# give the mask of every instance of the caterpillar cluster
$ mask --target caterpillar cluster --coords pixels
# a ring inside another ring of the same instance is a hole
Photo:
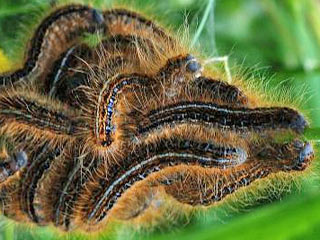
[[[88,231],[94,231],[103,228],[111,218],[129,220],[143,215],[153,203],[155,192],[173,198],[177,203],[195,206],[210,206],[272,174],[302,171],[307,168],[314,156],[312,144],[301,140],[301,135],[308,124],[303,115],[294,109],[285,107],[261,107],[241,89],[218,79],[201,64],[202,60],[162,28],[137,13],[124,9],[114,9],[102,11],[83,5],[68,5],[55,10],[40,23],[29,43],[23,67],[0,75],[0,134],[4,141],[0,165],[0,193],[1,209],[4,215],[17,221],[34,223],[38,225],[53,225],[65,231],[80,229]],[[85,33],[97,34],[102,40],[95,46],[90,46],[81,40]],[[279,142],[276,136],[286,134],[293,136],[290,141]]]

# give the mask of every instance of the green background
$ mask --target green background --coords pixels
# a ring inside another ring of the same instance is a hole
[[[311,129],[306,132],[306,137],[316,143],[320,137],[320,2],[316,0],[220,0],[212,1],[188,0],[137,0],[120,2],[132,5],[147,12],[165,25],[169,26],[178,31],[188,26],[189,37],[202,54],[208,57],[228,55],[233,74],[241,72],[247,80],[253,78],[267,87],[271,95],[274,88],[284,89],[285,97],[299,103],[300,107],[308,116],[311,122]],[[103,239],[200,239],[320,239],[320,207],[319,172],[316,167],[314,172],[302,180],[300,190],[293,189],[291,193],[283,195],[280,201],[255,205],[237,212],[227,213],[223,210],[213,209],[205,216],[194,216],[189,223],[179,227],[179,220],[173,228],[163,228],[147,233],[136,233],[120,225],[112,234],[104,234]],[[0,0],[0,47],[14,63],[21,61],[22,52],[31,24],[37,21],[41,12],[46,12],[55,1],[27,0]],[[59,239],[55,233],[46,228],[30,228],[14,224],[4,219],[0,223],[0,239]],[[106,8],[119,1],[97,0],[83,2]],[[68,239],[82,239],[82,236],[64,236]]]

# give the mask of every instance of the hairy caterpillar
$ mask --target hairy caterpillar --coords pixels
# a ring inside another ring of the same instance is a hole
[[[0,165],[3,175],[0,190],[3,213],[12,219],[44,225],[50,224],[66,231],[79,229],[93,231],[103,228],[112,217],[127,220],[142,216],[152,201],[151,192],[158,191],[180,203],[195,206],[207,206],[222,201],[239,189],[249,187],[254,182],[275,173],[302,171],[308,166],[313,158],[312,144],[301,140],[301,135],[308,123],[297,110],[289,108],[260,106],[238,87],[218,80],[202,67],[201,61],[177,40],[160,27],[136,13],[123,9],[101,11],[82,5],[69,5],[56,10],[40,24],[30,42],[23,68],[0,75],[1,86],[0,109],[0,130],[7,142],[26,155],[24,163],[15,168],[4,164]],[[79,40],[84,33],[96,33],[104,36],[95,48]],[[281,134],[289,134],[293,140],[280,143],[275,138]],[[121,203],[132,199],[134,205],[128,206]],[[10,153],[9,160],[15,164],[14,153]],[[142,199],[137,203],[134,198]]]

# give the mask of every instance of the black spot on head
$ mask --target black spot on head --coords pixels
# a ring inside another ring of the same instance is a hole
[[[188,54],[185,59],[186,61],[190,61],[195,59],[195,57],[190,54]]]
[[[102,25],[104,21],[104,18],[102,14],[99,10],[93,9],[92,12],[92,17],[95,22],[99,25]]]
[[[200,63],[195,60],[191,60],[187,65],[186,67],[188,71],[189,71],[193,73],[194,73],[200,70],[201,68],[201,67]]]
[[[15,156],[18,168],[20,168],[26,165],[27,163],[28,158],[26,152],[22,151],[19,152],[15,155],[17,156]]]
[[[300,134],[302,134],[304,131],[305,127],[309,126],[308,125],[308,124],[303,115],[301,114],[299,114],[293,118],[291,123],[290,126],[293,130]]]
[[[301,151],[297,160],[298,163],[303,163],[313,155],[314,153],[312,146],[310,143],[306,143],[302,151]]]

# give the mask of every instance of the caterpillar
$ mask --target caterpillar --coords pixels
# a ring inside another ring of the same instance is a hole
[[[247,90],[219,79],[203,65],[203,61],[195,52],[183,44],[175,36],[138,13],[123,9],[98,10],[89,6],[71,4],[55,9],[39,24],[29,42],[22,68],[0,74],[0,135],[5,139],[3,146],[5,154],[0,155],[0,192],[1,210],[4,215],[14,220],[42,226],[51,225],[64,231],[97,231],[106,227],[113,218],[128,221],[144,215],[152,201],[152,193],[157,192],[164,200],[170,198],[181,206],[189,205],[195,208],[203,206],[213,206],[232,196],[240,189],[250,188],[253,183],[260,182],[272,175],[303,172],[312,162],[314,155],[312,144],[304,140],[302,134],[309,124],[306,118],[296,109],[257,103]],[[82,40],[86,32],[100,37],[100,41],[93,46]],[[289,139],[279,142],[278,136],[289,135]]]

